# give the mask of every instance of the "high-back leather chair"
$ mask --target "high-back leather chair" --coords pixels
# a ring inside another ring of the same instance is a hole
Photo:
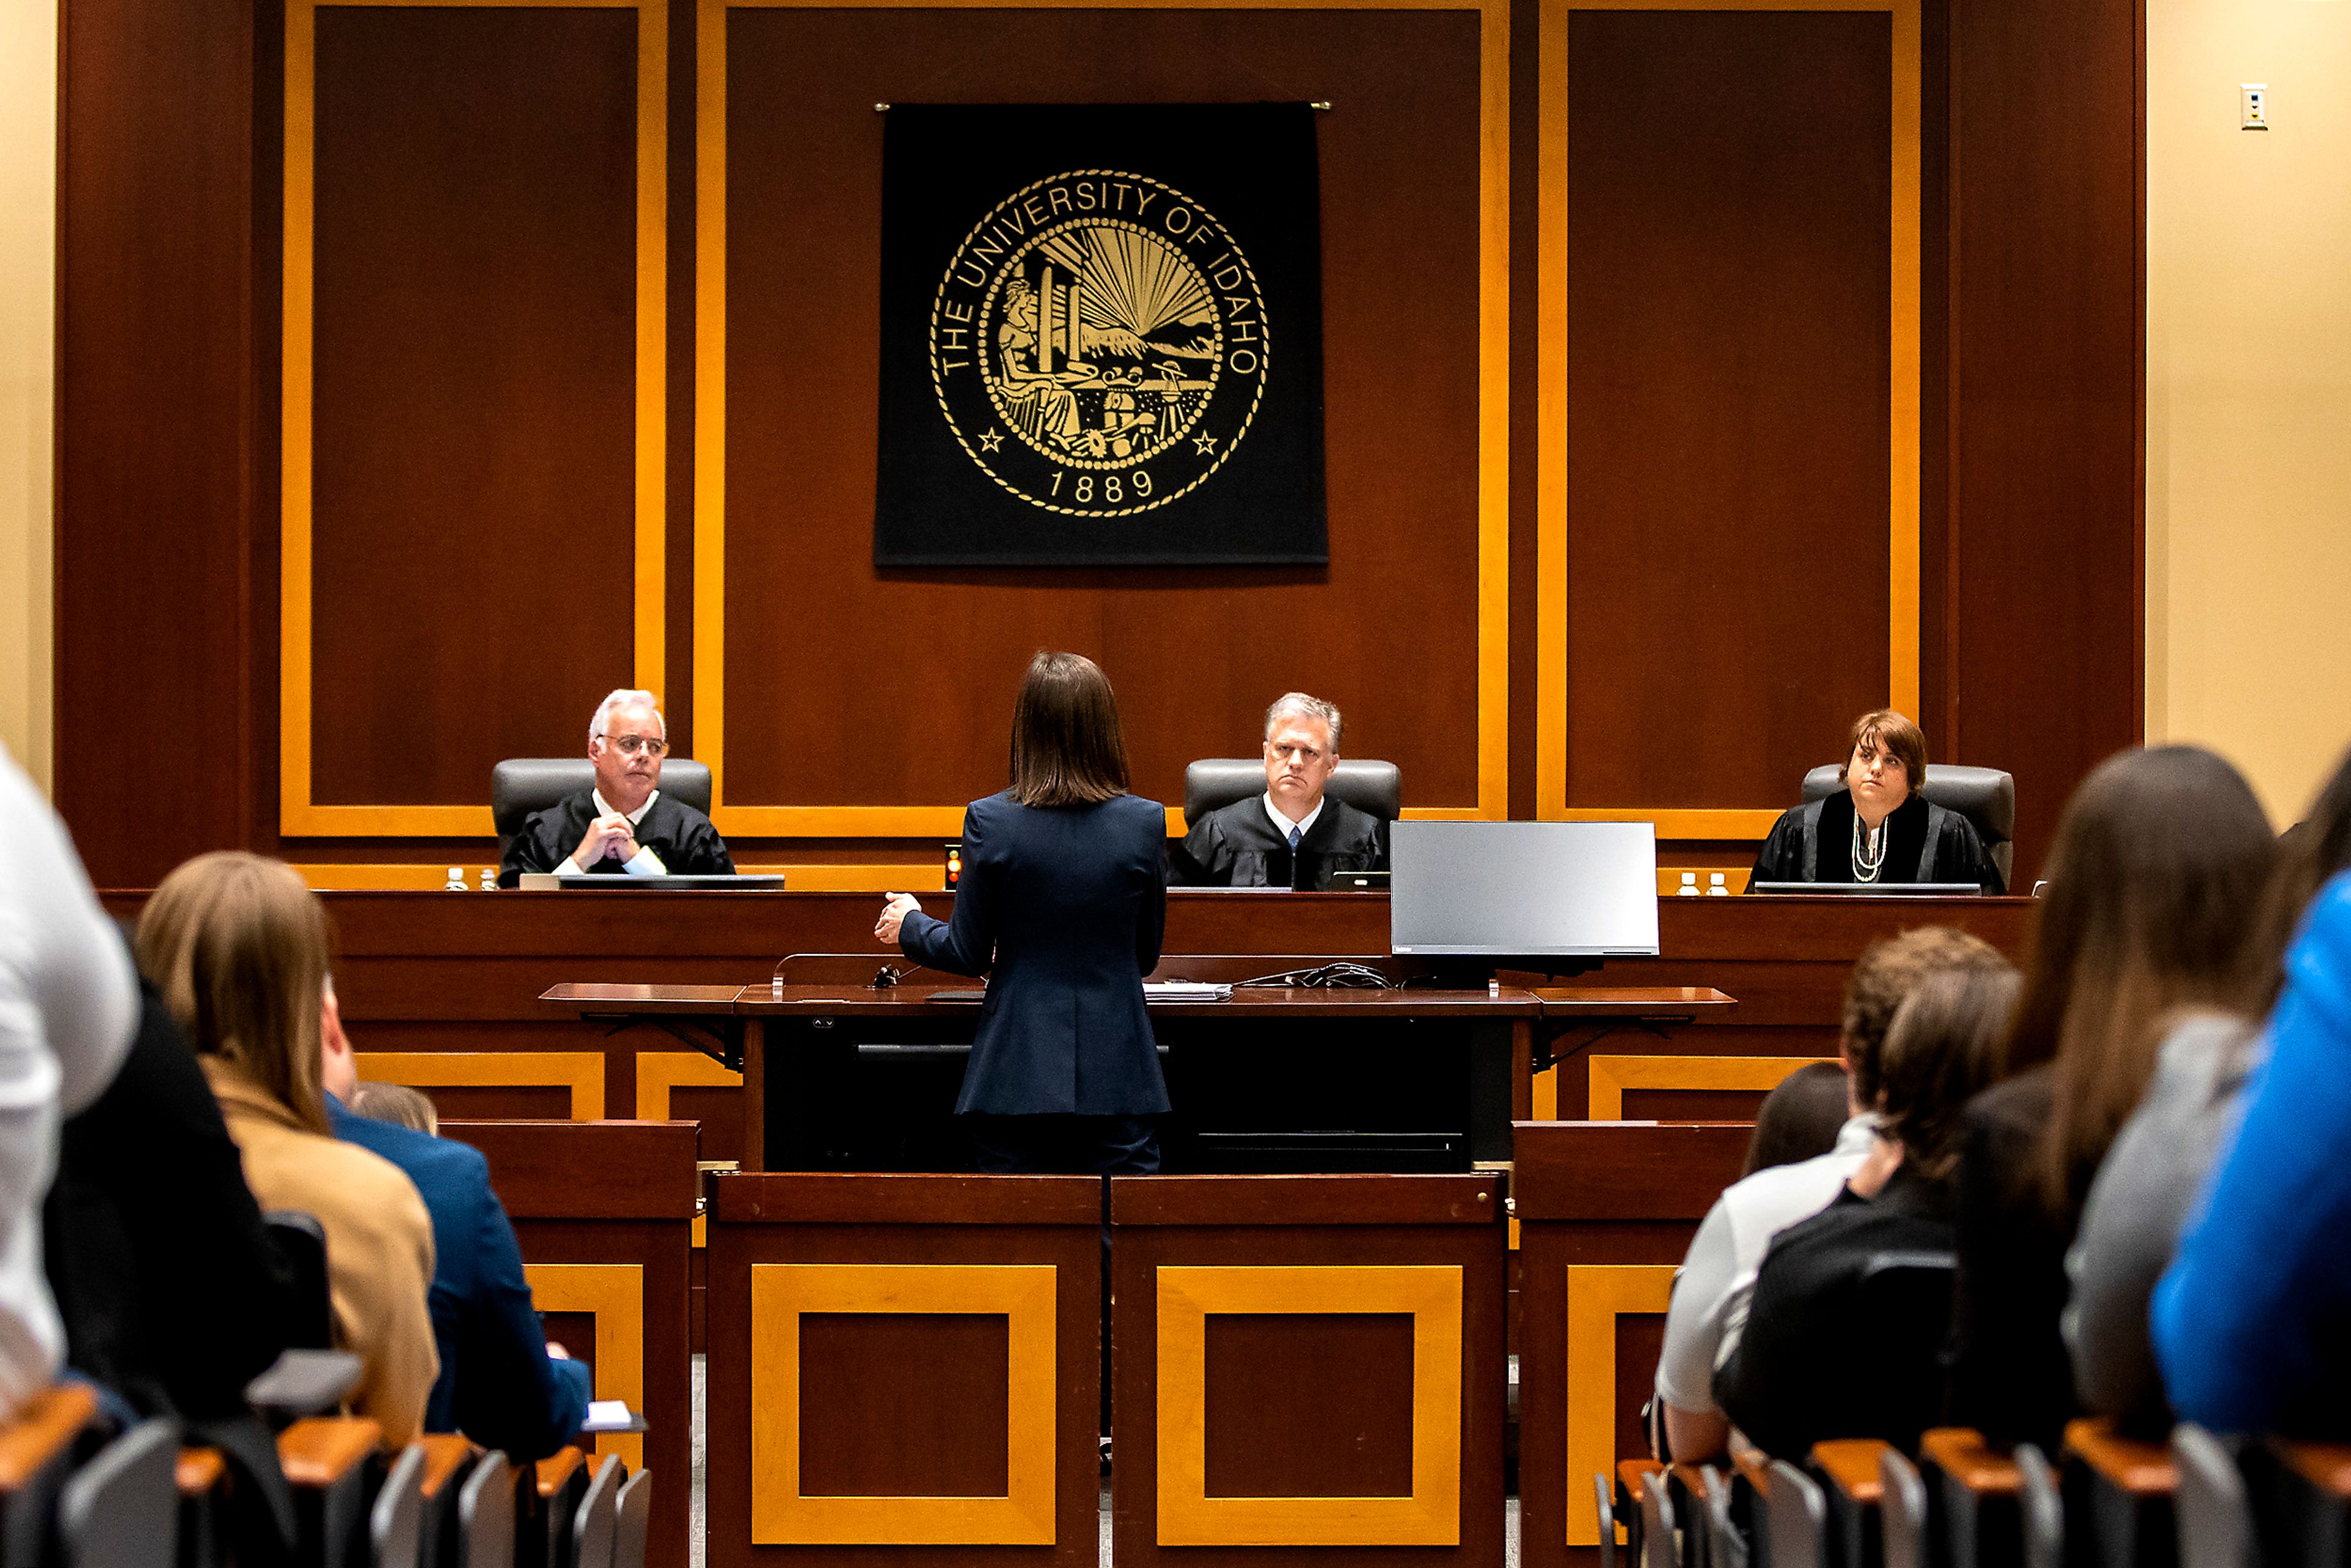
[[[502,844],[519,832],[529,816],[594,785],[592,763],[586,757],[505,759],[493,767],[491,801],[495,827]],[[673,757],[664,763],[659,789],[708,816],[711,808],[712,780],[707,764]]]
[[[1188,764],[1186,776],[1185,815],[1188,826],[1216,810],[1266,792],[1266,778],[1262,758],[1200,759]],[[1325,794],[1387,823],[1400,816],[1401,776],[1399,768],[1391,762],[1342,758],[1325,787]]]
[[[2015,821],[2015,789],[2012,775],[1999,769],[1959,765],[1928,763],[1920,792],[1928,801],[1966,818],[1976,831],[2000,874],[2003,888],[2011,884]],[[1803,804],[1824,799],[1845,788],[1844,764],[1831,764],[1813,768],[1803,779],[1801,799]]]

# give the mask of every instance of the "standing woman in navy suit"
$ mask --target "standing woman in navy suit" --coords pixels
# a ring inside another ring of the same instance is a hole
[[[1077,653],[1040,653],[1031,661],[1014,706],[1010,789],[968,804],[962,831],[963,867],[949,923],[924,915],[913,895],[891,894],[874,931],[930,968],[990,978],[956,1110],[971,1129],[984,1172],[1149,1173],[1159,1166],[1155,1118],[1170,1109],[1141,986],[1159,960],[1165,919],[1165,808],[1127,793],[1128,772],[1113,692],[1099,666]]]

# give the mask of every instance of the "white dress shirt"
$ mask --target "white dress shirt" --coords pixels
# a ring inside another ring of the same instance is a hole
[[[129,951],[95,896],[60,820],[13,759],[0,751],[0,817],[16,825],[13,841],[0,862],[0,1419],[8,1418],[55,1375],[62,1358],[65,1336],[44,1272],[39,1209],[54,1175],[61,1118],[83,1110],[110,1084],[134,1034],[140,1001]]]
[[[1270,790],[1262,796],[1264,808],[1278,834],[1287,841],[1294,829],[1301,842],[1321,813],[1326,798],[1319,798],[1314,808],[1303,819],[1293,822],[1276,807]]]
[[[666,868],[652,848],[641,845],[635,855],[625,862],[622,869],[629,874],[645,876],[666,874]],[[644,801],[634,810],[626,814],[632,827],[639,824],[659,797],[659,789],[648,793]],[[600,789],[591,789],[591,797],[598,817],[612,814],[616,809],[601,796]],[[583,870],[570,854],[555,868],[556,874],[579,874]]]

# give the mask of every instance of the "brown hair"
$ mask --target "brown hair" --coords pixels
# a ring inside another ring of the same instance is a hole
[[[1051,808],[1092,805],[1127,792],[1128,770],[1114,695],[1107,678],[1092,661],[1072,653],[1040,652],[1030,662],[1015,703],[1010,749],[1011,795],[1024,806]]]
[[[2097,1164],[2151,1079],[2161,1034],[2174,1014],[2186,1008],[2226,1006],[2241,994],[2248,931],[2276,856],[2269,823],[2247,783],[2232,766],[2201,747],[2170,746],[2125,751],[2100,764],[2075,791],[2061,816],[2048,865],[2049,889],[2039,904],[2032,956],[2001,1065],[2002,1077],[2053,1062],[2053,1106],[2043,1145],[2039,1182],[2047,1211],[2063,1221],[2076,1211]]]
[[[220,1056],[243,1078],[277,1101],[310,1132],[329,1134],[321,1092],[321,1013],[332,943],[325,909],[295,871],[280,862],[239,851],[204,854],[181,865],[163,879],[141,915],[136,943],[137,959],[199,1055]]]
[[[2347,752],[2312,805],[2308,815],[2280,838],[2275,863],[2247,942],[2244,978],[2237,1010],[2256,1019],[2269,1012],[2283,986],[2285,958],[2308,905],[2328,881],[2351,866],[2351,754]]]
[[[363,1081],[355,1087],[350,1109],[366,1118],[402,1126],[437,1137],[437,1109],[429,1096],[418,1090],[402,1084]]]
[[[1969,1099],[1995,1080],[2000,1052],[2022,983],[2017,970],[2004,960],[1994,966],[1972,966],[1924,975],[1902,1004],[1889,1027],[1880,1059],[1882,1133],[1903,1145],[1906,1163],[1928,1180],[1942,1181],[1957,1163],[1962,1129],[1960,1113]]]
[[[1841,1043],[1850,1068],[1854,1098],[1864,1106],[1876,1104],[1880,1088],[1882,1048],[1896,1013],[1912,990],[1929,974],[1954,969],[2000,969],[2011,967],[1999,952],[1979,937],[1952,927],[1928,925],[1873,942],[1856,961],[1844,991]]]
[[[1924,786],[1928,759],[1925,736],[1917,724],[1896,709],[1875,710],[1855,720],[1850,731],[1845,766],[1849,768],[1852,753],[1866,743],[1874,743],[1904,765],[1908,793],[1914,795]]]
[[[1800,1162],[1832,1151],[1841,1128],[1850,1114],[1848,1076],[1841,1063],[1830,1060],[1807,1063],[1784,1078],[1765,1097],[1759,1109],[1741,1173],[1742,1176],[1761,1170]]]

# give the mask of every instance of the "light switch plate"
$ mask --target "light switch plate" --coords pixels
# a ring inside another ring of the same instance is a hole
[[[2267,86],[2263,83],[2241,83],[2241,129],[2264,131],[2270,128],[2267,114]]]

